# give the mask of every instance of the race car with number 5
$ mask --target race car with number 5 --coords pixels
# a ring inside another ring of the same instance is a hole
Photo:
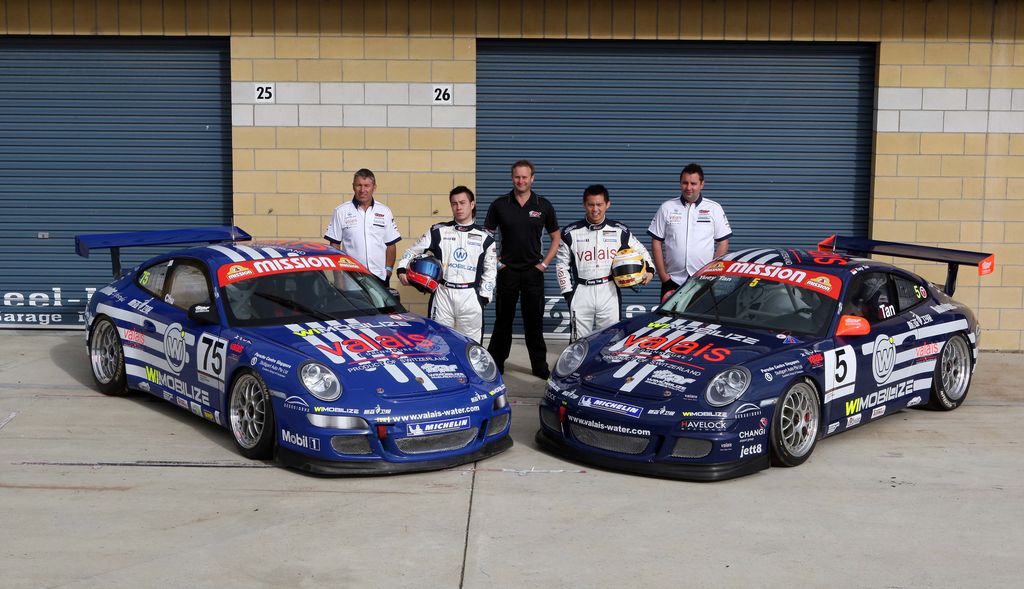
[[[916,405],[951,411],[966,399],[977,358],[980,327],[972,311],[952,298],[959,265],[976,265],[983,276],[994,269],[994,255],[890,242],[832,236],[815,250],[763,249],[736,251],[708,264],[652,313],[638,316],[571,343],[559,357],[539,409],[539,444],[572,459],[614,469],[681,479],[720,480],[748,474],[772,465],[793,467],[809,459],[817,441]],[[948,264],[946,284],[941,288],[898,266],[861,257],[873,254],[936,261]]]
[[[251,238],[235,226],[77,236],[75,245],[80,256],[102,248],[111,249],[115,281],[95,293],[86,310],[88,355],[97,387],[106,394],[119,394],[131,389],[146,391],[231,430],[238,452],[251,459],[277,458],[288,466],[320,474],[386,474],[442,468],[485,458],[509,448],[510,409],[496,364],[484,348],[451,329],[405,311],[392,291],[354,259],[324,244],[291,242],[239,243]],[[122,274],[119,253],[126,246],[208,243],[159,255]]]

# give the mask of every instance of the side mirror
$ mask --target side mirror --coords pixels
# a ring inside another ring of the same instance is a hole
[[[839,320],[839,324],[834,335],[838,337],[845,336],[857,336],[868,335],[870,332],[870,323],[864,318],[853,315],[842,315]]]
[[[212,304],[195,304],[190,307],[188,311],[188,317],[192,320],[198,323],[211,324],[219,324],[219,316]]]

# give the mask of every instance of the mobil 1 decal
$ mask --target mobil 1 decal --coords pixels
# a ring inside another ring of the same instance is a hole
[[[334,320],[322,323],[294,324],[286,326],[295,334],[314,346],[333,364],[346,366],[347,372],[374,372],[382,368],[396,383],[418,382],[428,391],[438,390],[437,386],[418,364],[425,361],[448,359],[445,355],[447,348],[421,334],[401,334],[397,329],[383,335],[365,324],[346,323]]]

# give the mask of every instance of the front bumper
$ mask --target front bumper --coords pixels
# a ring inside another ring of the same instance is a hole
[[[390,462],[383,460],[338,461],[321,459],[303,453],[278,446],[276,457],[279,462],[288,467],[314,474],[323,475],[357,476],[370,475],[387,475],[438,470],[484,459],[498,454],[512,447],[514,443],[510,435],[505,436],[486,443],[477,450],[468,454],[449,455],[430,460],[399,462]]]
[[[668,462],[631,460],[584,450],[569,444],[562,436],[548,431],[542,426],[536,435],[536,440],[542,447],[571,460],[609,469],[656,477],[705,482],[725,480],[747,475],[768,468],[769,464],[769,457],[767,453],[746,460],[707,464],[691,464]]]

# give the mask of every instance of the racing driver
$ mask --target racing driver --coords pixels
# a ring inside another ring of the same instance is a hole
[[[476,206],[474,192],[465,186],[457,186],[450,191],[449,199],[454,220],[433,225],[413,246],[406,250],[397,265],[397,274],[403,285],[409,285],[407,274],[409,264],[416,256],[429,251],[442,263],[442,273],[440,283],[430,300],[428,313],[431,319],[453,328],[478,342],[482,341],[483,323],[483,308],[493,297],[497,268],[496,246],[493,236],[475,221]]]
[[[649,252],[624,224],[606,218],[606,211],[611,206],[609,193],[605,186],[596,184],[587,187],[583,193],[583,203],[587,218],[565,226],[561,233],[561,241],[556,257],[556,274],[561,292],[569,305],[571,320],[571,337],[573,341],[618,322],[620,317],[620,294],[611,276],[612,261],[619,249],[629,248],[640,254],[649,269],[654,267]],[[647,271],[640,283],[646,286],[653,278],[653,274]]]

